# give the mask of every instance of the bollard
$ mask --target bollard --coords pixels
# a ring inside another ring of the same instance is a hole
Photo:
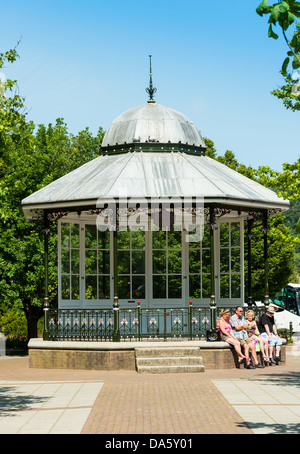
[[[140,301],[137,302],[138,308],[138,339],[141,340],[141,322],[142,324],[141,315]]]
[[[189,304],[189,339],[192,340],[192,317],[193,313],[192,302],[190,299]]]
[[[269,295],[265,295],[264,298],[264,303],[265,307],[268,307],[269,305]]]
[[[113,308],[114,314],[114,325],[113,338],[113,342],[119,342],[120,340],[119,320],[119,309],[118,298],[116,295],[114,298]]]
[[[216,307],[215,296],[213,295],[211,295],[210,306],[211,325],[211,329],[214,330],[216,329]]]
[[[48,339],[49,341],[49,301],[47,297],[45,297],[44,300],[44,309],[43,307],[44,313],[44,323],[43,340],[47,341]]]

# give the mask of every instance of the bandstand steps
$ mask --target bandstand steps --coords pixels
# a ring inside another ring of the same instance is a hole
[[[193,373],[204,372],[205,369],[200,354],[200,347],[180,347],[142,348],[139,347],[135,349],[136,369],[138,373],[151,373],[155,374],[172,373]]]

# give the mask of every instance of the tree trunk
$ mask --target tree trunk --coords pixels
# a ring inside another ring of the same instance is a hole
[[[44,315],[43,310],[42,308],[34,306],[30,306],[25,309],[25,314],[27,322],[27,324],[28,340],[32,338],[36,338],[38,337],[37,324],[40,318]]]

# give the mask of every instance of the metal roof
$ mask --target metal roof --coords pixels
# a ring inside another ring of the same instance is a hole
[[[148,103],[128,110],[117,117],[110,125],[103,139],[102,147],[105,147],[136,142],[144,143],[148,142],[165,143],[181,143],[206,148],[206,146],[199,132],[193,122],[180,112],[153,102]]]
[[[135,151],[113,156],[100,156],[57,180],[29,196],[22,201],[22,207],[26,217],[33,217],[35,209],[56,208],[71,206],[82,206],[86,204],[96,204],[99,198],[106,199],[125,197],[129,197],[138,199],[148,197],[154,198],[165,197],[199,197],[209,202],[228,203],[242,206],[268,208],[288,209],[290,203],[279,197],[271,190],[229,168],[221,163],[206,156],[194,156],[179,152],[139,152]]]

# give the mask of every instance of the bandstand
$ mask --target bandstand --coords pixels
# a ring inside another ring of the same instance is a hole
[[[120,333],[116,326],[124,320],[135,328],[134,339],[143,338],[143,325],[149,325],[150,310],[159,309],[166,335],[170,335],[168,325],[170,310],[175,311],[170,325],[177,325],[174,321],[180,311],[186,311],[186,320],[180,322],[188,331],[194,321],[191,307],[202,310],[200,320],[206,308],[243,305],[245,301],[245,283],[251,296],[251,228],[260,223],[264,240],[265,296],[268,300],[268,269],[267,248],[268,218],[289,208],[289,202],[277,196],[274,192],[205,155],[206,146],[196,126],[184,114],[155,102],[151,70],[148,103],[127,110],[112,122],[105,134],[98,157],[34,193],[22,201],[23,212],[27,218],[44,220],[45,245],[45,340],[63,338],[62,332],[71,334],[76,341],[81,337],[76,330],[80,325],[94,333],[95,325],[105,325],[105,334],[86,338],[91,339],[120,340]],[[48,296],[47,261],[49,222],[58,222],[58,309],[49,307]],[[249,274],[244,277],[244,225],[247,230]],[[59,312],[64,314],[59,329]],[[55,325],[57,336],[51,330],[51,323]],[[208,314],[210,328],[215,324]],[[71,324],[77,328],[68,331]]]

